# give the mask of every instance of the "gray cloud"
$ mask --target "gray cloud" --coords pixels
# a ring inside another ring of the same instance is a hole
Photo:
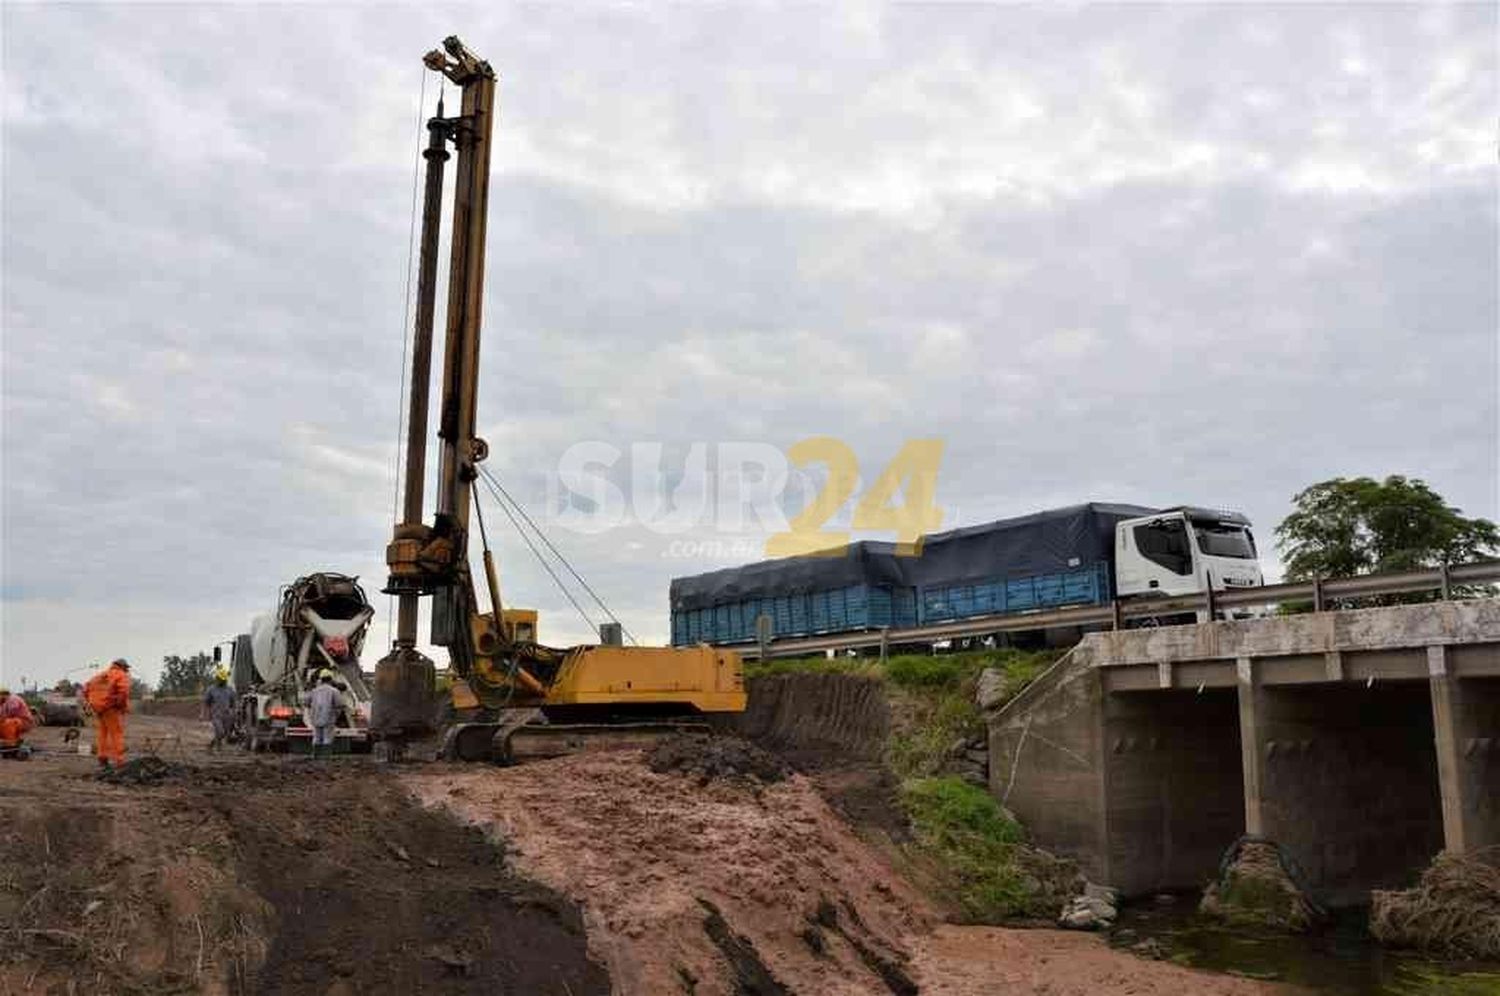
[[[577,440],[790,443],[825,433],[848,441],[869,480],[907,437],[947,441],[938,494],[954,525],[1088,498],[1229,504],[1247,510],[1267,535],[1299,487],[1338,473],[1417,474],[1471,513],[1497,516],[1495,10],[1478,6],[723,9],[642,11],[245,7],[9,7],[4,8],[2,650],[6,676],[47,676],[122,652],[147,662],[233,635],[297,573],[321,567],[357,572],[378,588],[389,521],[420,52],[455,27],[502,71],[480,418],[497,471],[539,516],[560,454]],[[640,636],[663,637],[667,579],[730,558],[674,558],[663,536],[635,526],[596,536],[554,536]],[[510,534],[500,539],[510,597],[544,610],[544,636],[579,640],[583,626]]]

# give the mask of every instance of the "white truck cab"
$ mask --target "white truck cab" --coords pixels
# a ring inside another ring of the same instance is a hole
[[[1258,586],[1264,583],[1249,520],[1239,512],[1181,506],[1148,516],[1118,522],[1115,539],[1115,577],[1117,597],[1124,598],[1157,595],[1187,595],[1204,591]]]

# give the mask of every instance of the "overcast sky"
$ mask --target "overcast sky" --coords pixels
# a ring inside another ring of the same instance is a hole
[[[49,681],[123,653],[151,680],[163,654],[203,650],[272,606],[279,585],[313,569],[343,570],[379,589],[390,522],[422,53],[454,31],[501,72],[501,112],[495,138],[480,413],[493,468],[538,519],[549,519],[560,458],[577,442],[665,444],[664,481],[682,483],[686,448],[836,436],[854,450],[866,485],[908,438],[945,440],[937,497],[948,527],[1088,500],[1213,504],[1245,510],[1266,542],[1297,489],[1338,474],[1421,476],[1467,513],[1497,517],[1496,6],[1294,5],[1035,7],[584,7],[4,6],[3,10],[3,560],[0,677]],[[682,556],[681,538],[764,538],[705,518],[679,536],[630,525],[587,536],[556,527],[552,537],[641,639],[666,639],[668,579],[734,562],[734,555]],[[542,638],[565,645],[587,630],[492,508],[508,601],[542,609]],[[368,657],[385,646],[385,598]]]

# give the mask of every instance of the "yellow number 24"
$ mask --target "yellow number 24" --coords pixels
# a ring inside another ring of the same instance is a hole
[[[936,502],[936,481],[944,447],[941,439],[908,440],[855,506],[851,524],[856,530],[895,531],[898,555],[920,555],[921,536],[940,527],[944,515]],[[828,469],[827,480],[815,499],[789,522],[789,530],[767,537],[766,554],[772,557],[817,554],[838,555],[847,545],[851,536],[846,532],[826,531],[820,528],[834,516],[855,490],[858,480],[858,461],[850,446],[832,437],[822,436],[801,440],[787,450],[789,462],[801,468],[819,462]],[[898,490],[904,498],[899,506],[892,502]]]

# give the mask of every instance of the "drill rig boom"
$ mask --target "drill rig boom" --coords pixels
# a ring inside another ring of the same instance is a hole
[[[453,36],[423,58],[426,66],[456,84],[462,96],[458,115],[444,117],[442,100],[427,126],[426,164],[402,518],[385,553],[390,577],[385,592],[398,596],[397,629],[391,653],[377,664],[371,732],[392,742],[432,734],[439,725],[434,663],[416,649],[419,598],[433,596],[432,642],[449,650],[454,709],[479,713],[493,721],[503,707],[538,709],[547,719],[594,722],[744,710],[745,700],[739,655],[706,647],[683,649],[601,646],[554,649],[535,642],[535,613],[503,609],[493,556],[486,543],[482,552],[488,604],[481,609],[467,555],[474,481],[489,446],[475,434],[489,178],[496,84],[495,71]],[[441,383],[436,511],[431,525],[424,522],[424,486],[443,185],[450,144],[456,153],[445,335]]]

